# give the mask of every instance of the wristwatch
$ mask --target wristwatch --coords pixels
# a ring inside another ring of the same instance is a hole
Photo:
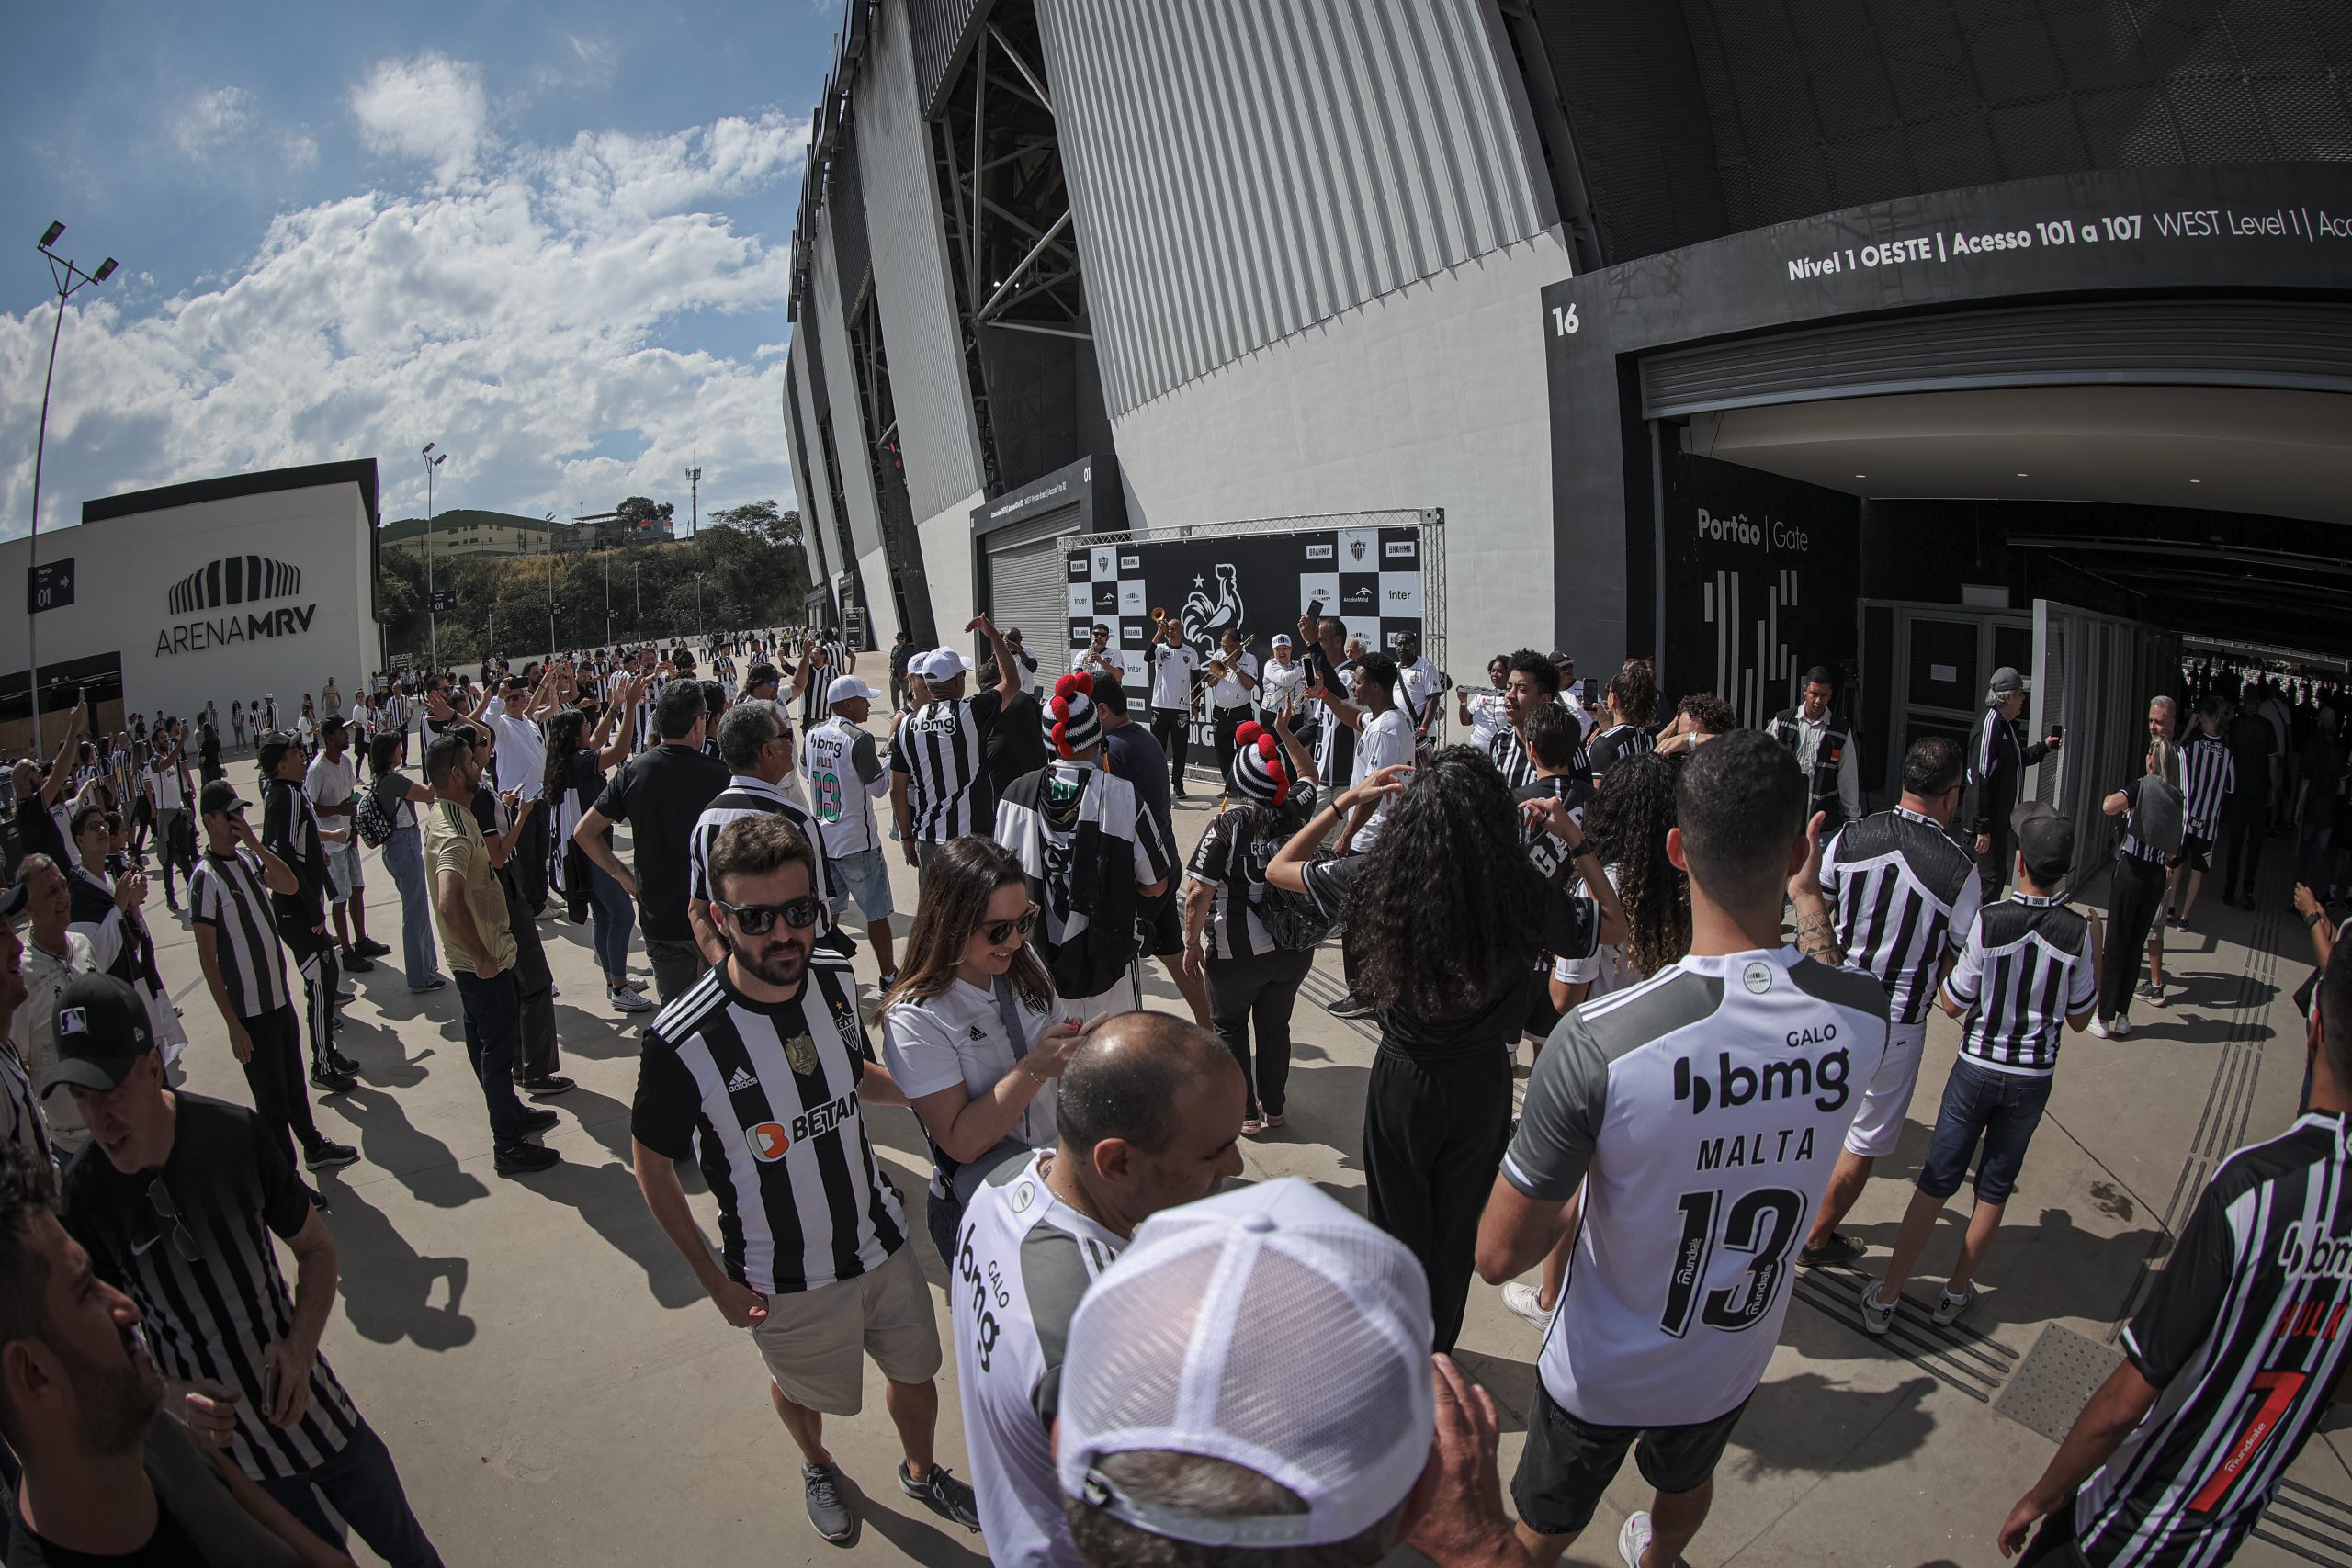
[[[2324,917],[2324,909],[2314,909],[2304,920],[2305,929],[2310,930],[2315,928]]]

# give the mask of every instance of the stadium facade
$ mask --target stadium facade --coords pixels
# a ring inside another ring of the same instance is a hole
[[[1566,648],[1588,672],[1651,652],[1669,692],[1713,687],[1767,712],[1811,663],[1839,668],[1876,736],[1964,725],[1996,662],[2131,682],[2177,655],[2182,635],[2343,656],[2352,456],[2352,22],[2333,0],[1705,0],[1609,8],[1520,0],[863,0],[849,6],[814,131],[796,242],[786,422],[821,609],[849,612],[873,640],[956,641],[972,611],[1060,632],[1064,536],[1408,509],[1442,511],[1443,615],[1457,674],[1510,645]]]

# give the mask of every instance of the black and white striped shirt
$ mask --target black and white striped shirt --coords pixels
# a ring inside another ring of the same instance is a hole
[[[708,871],[711,852],[724,828],[738,820],[765,815],[781,816],[808,840],[817,863],[813,892],[822,906],[815,931],[820,936],[831,929],[831,886],[824,846],[816,823],[809,813],[775,786],[753,775],[734,774],[725,789],[711,800],[695,822],[689,839],[689,898],[710,901],[715,897]]]
[[[337,1454],[359,1427],[359,1416],[323,1355],[312,1363],[308,1413],[290,1427],[277,1427],[261,1415],[268,1406],[263,1370],[265,1351],[293,1331],[293,1307],[272,1237],[291,1240],[312,1211],[287,1152],[254,1111],[180,1089],[170,1153],[160,1170],[119,1173],[95,1145],[75,1158],[64,1179],[64,1223],[92,1255],[95,1268],[137,1301],[160,1371],[174,1380],[215,1379],[239,1393],[230,1454],[250,1477],[283,1479],[307,1472]],[[157,1199],[178,1215],[177,1224],[159,1212]]]
[[[1488,755],[1501,773],[1507,785],[1515,791],[1535,783],[1538,778],[1536,765],[1517,729],[1506,721],[1502,728],[1498,729],[1488,742]]]
[[[2098,959],[2087,918],[2051,898],[2019,892],[1979,911],[1970,928],[1957,964],[1944,983],[1944,992],[1968,1013],[1960,1051],[1963,1058],[1993,1070],[2039,1076],[2052,1074],[2067,1016],[2090,1010],[2097,996]]]
[[[776,1004],[754,1002],[729,986],[724,965],[707,974],[658,1015],[644,1042],[631,1122],[636,1141],[674,1160],[694,1153],[720,1208],[721,1262],[729,1277],[766,1296],[808,1291],[876,1269],[906,1242],[908,1232],[898,1195],[877,1162],[865,1128],[857,1087],[871,1055],[845,962],[820,952],[811,961],[797,998]]]
[[[240,844],[225,858],[208,849],[200,857],[190,879],[190,908],[193,923],[213,927],[217,934],[216,957],[232,1008],[239,1019],[259,1018],[290,1003],[286,952],[280,942],[259,859],[250,848]]]
[[[1838,933],[1848,964],[1873,974],[1889,990],[1892,1023],[1913,1024],[1928,1016],[1947,956],[1958,954],[1981,907],[1982,890],[1972,858],[1934,820],[1898,807],[1863,818],[1839,830],[1824,852],[1820,880],[1823,892],[1837,912]]]
[[[1311,709],[1318,727],[1313,739],[1314,756],[1318,778],[1325,789],[1334,794],[1348,788],[1352,781],[1359,734],[1329,709],[1317,704]],[[1336,695],[1351,698],[1357,660],[1346,660],[1330,671],[1326,688]],[[1316,655],[1310,667],[1310,683],[1319,671],[1321,656]]]
[[[1140,807],[1134,787],[1126,781],[1083,762],[1062,761],[1013,782],[995,811],[994,838],[1022,863],[1042,911],[1036,941],[1048,955],[1077,941],[1098,920],[1111,925],[1131,917],[1136,889],[1170,878],[1181,864],[1152,812]],[[1131,866],[1131,883],[1121,876]]]
[[[1598,786],[1613,765],[1624,757],[1652,751],[1656,745],[1656,737],[1646,728],[1629,723],[1619,723],[1591,734],[1585,743],[1582,766]]]
[[[843,672],[847,661],[844,645],[836,639],[820,643],[816,653],[808,657],[809,671],[803,694],[801,728],[805,730],[823,722],[830,713],[827,694],[831,682]]]
[[[2220,738],[2199,732],[2188,740],[2180,753],[2186,832],[2209,841],[2216,838],[2222,802],[2235,790],[2235,765],[2230,750]]]
[[[1209,957],[1220,960],[1269,954],[1278,949],[1261,924],[1258,911],[1266,891],[1266,872],[1272,859],[1316,811],[1313,789],[1301,784],[1283,808],[1238,804],[1211,820],[1188,863],[1187,878],[1215,888],[1212,913],[1204,931]]]
[[[2077,1548],[2095,1568],[2185,1568],[2229,1562],[2259,1518],[2352,1366],[2352,1128],[2341,1113],[2304,1114],[2279,1136],[2230,1156],[2205,1190],[2140,1313],[2123,1333],[2123,1350],[2140,1373],[2162,1392],[2157,1403],[2103,1467],[2082,1484],[2073,1503]]]
[[[924,704],[904,718],[897,730],[890,762],[892,771],[908,775],[908,796],[914,838],[920,842],[939,843],[966,835],[987,832],[996,807],[984,764],[986,740],[1002,711],[1002,691],[994,689],[973,697]]]

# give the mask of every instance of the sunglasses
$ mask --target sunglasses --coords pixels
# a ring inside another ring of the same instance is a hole
[[[739,906],[713,899],[713,907],[723,910],[744,933],[754,936],[767,934],[780,919],[794,931],[812,928],[819,920],[823,906],[815,896],[804,896],[779,905],[755,905]]]
[[[1001,945],[1016,934],[1024,939],[1033,931],[1040,910],[1037,905],[1032,901],[1022,915],[1012,919],[987,922],[976,928],[976,932],[992,945]]]
[[[146,1194],[147,1200],[157,1215],[170,1224],[170,1234],[175,1248],[185,1260],[194,1262],[202,1259],[204,1250],[183,1222],[181,1213],[160,1176],[149,1183]]]

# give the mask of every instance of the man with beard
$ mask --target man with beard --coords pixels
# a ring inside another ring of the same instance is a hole
[[[75,982],[59,999],[60,1064],[41,1087],[51,1099],[63,1088],[80,1109],[94,1141],[64,1173],[64,1223],[100,1276],[137,1303],[191,1437],[219,1450],[311,1532],[339,1546],[344,1536],[325,1513],[325,1503],[393,1568],[439,1568],[441,1561],[411,1508],[389,1450],[358,1412],[318,1347],[338,1295],[335,1247],[275,1137],[244,1107],[166,1089],[142,1003],[113,976],[95,975]],[[273,1235],[293,1252],[297,1279],[288,1292]]]
[[[295,1564],[349,1563],[286,1514],[242,1473],[208,1460],[177,1421],[157,1419],[164,1389],[140,1339],[141,1310],[126,1294],[96,1278],[90,1255],[69,1236],[54,1213],[54,1178],[46,1164],[12,1148],[0,1152],[0,1432],[25,1465],[21,1489],[12,1490],[6,1561],[23,1567],[96,1560],[213,1568],[291,1568]]]
[[[896,1478],[903,1492],[969,1530],[979,1528],[971,1489],[935,1462],[936,1377],[943,1357],[932,1304],[897,1194],[878,1166],[863,1121],[862,1103],[906,1104],[887,1070],[873,1063],[845,961],[830,953],[811,960],[820,915],[814,846],[780,816],[761,813],[728,824],[709,852],[710,905],[727,956],[659,1014],[645,1038],[631,1122],[634,1172],[650,1210],[730,1325],[751,1330],[770,1373],[774,1406],[801,1454],[806,1508],[816,1532],[836,1545],[854,1540],[859,1521],[822,1432],[825,1416],[854,1416],[862,1409],[865,1356],[871,1356],[888,1381],[886,1404],[906,1456]],[[695,1153],[721,1207],[722,1254],[714,1258],[674,1166]]]

